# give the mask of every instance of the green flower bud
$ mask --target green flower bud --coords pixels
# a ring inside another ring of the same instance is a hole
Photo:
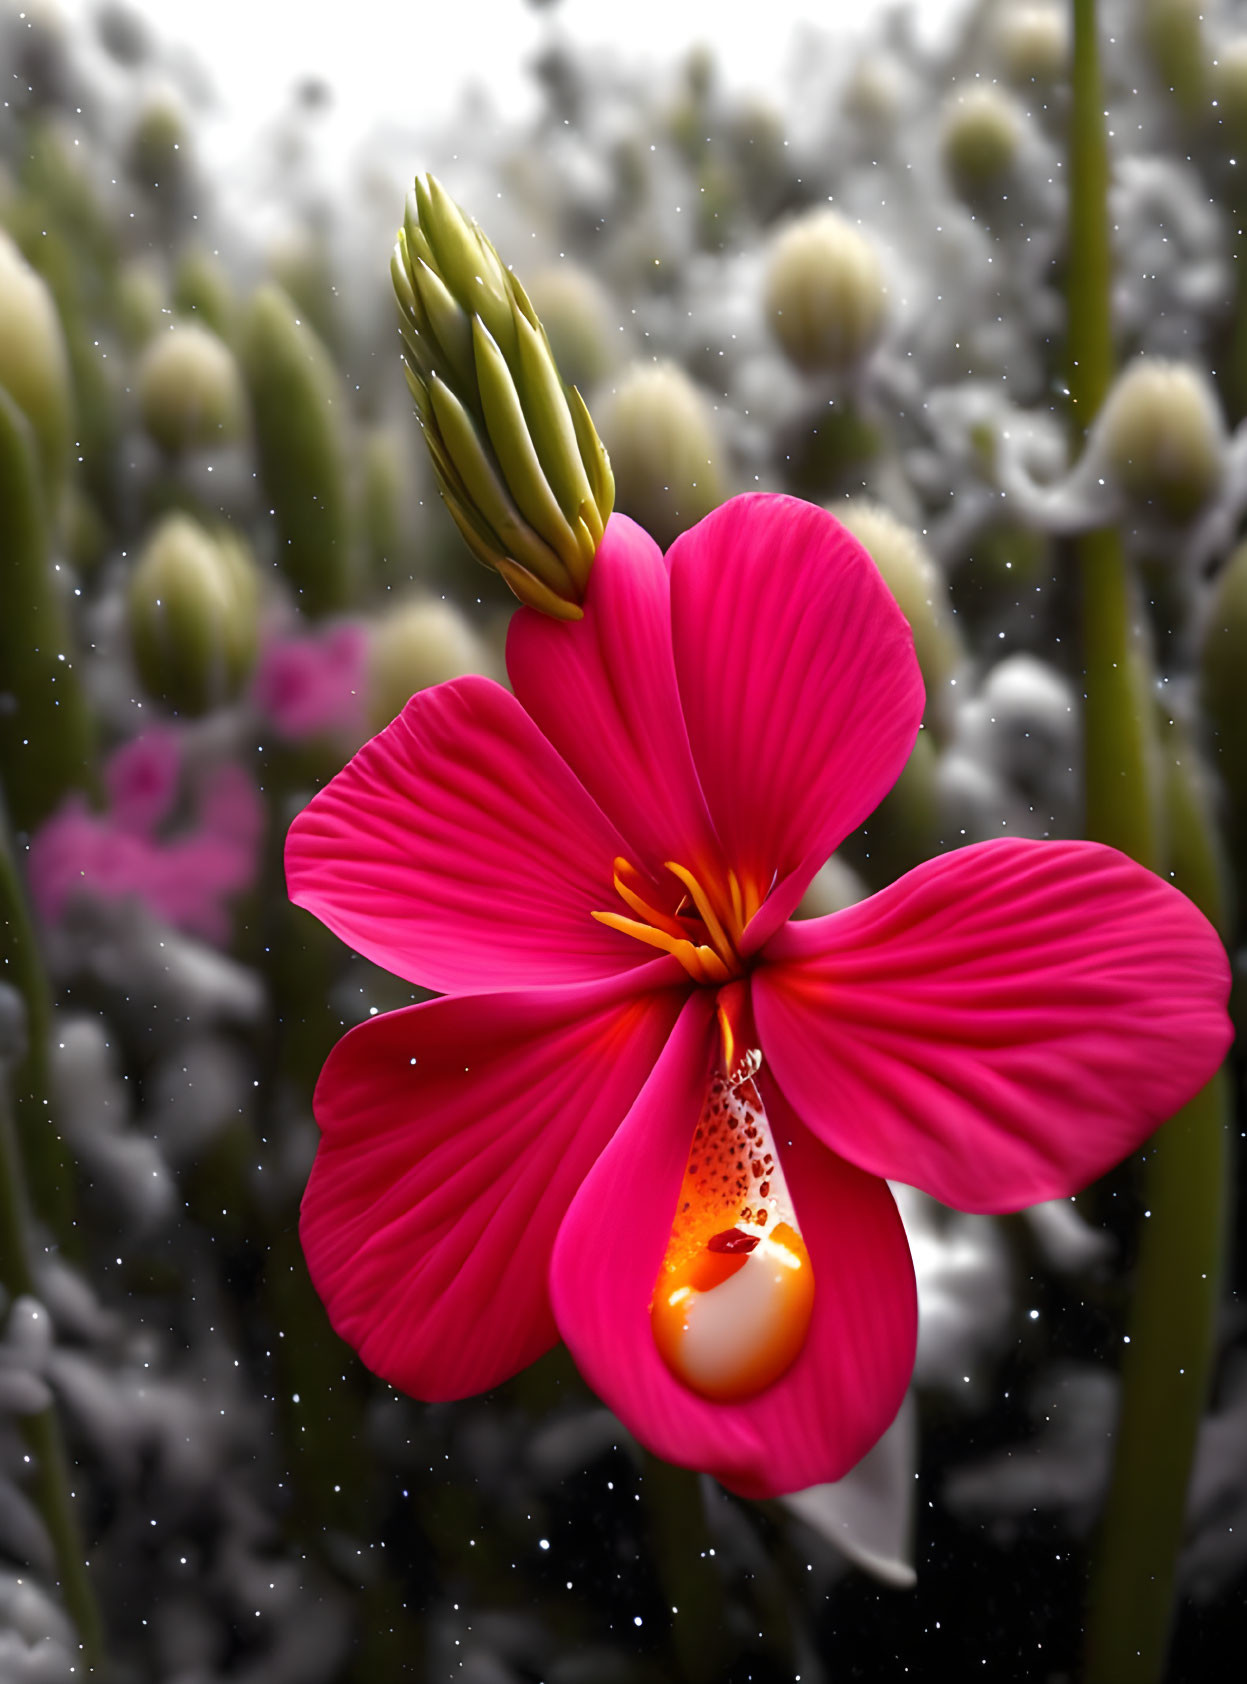
[[[868,551],[909,623],[914,635],[915,649],[926,688],[927,702],[924,721],[943,741],[953,725],[951,685],[967,656],[953,612],[947,583],[918,533],[882,506],[865,499],[855,499],[830,509]]]
[[[152,338],[138,363],[135,380],[142,421],[150,435],[169,454],[238,440],[245,427],[245,398],[240,374],[233,354],[214,332],[193,322],[183,322]]]
[[[172,299],[174,307],[179,313],[196,318],[224,340],[230,337],[235,315],[235,301],[232,286],[223,265],[218,258],[199,247],[191,247],[180,257],[174,278]]]
[[[146,688],[176,711],[200,715],[237,697],[250,673],[256,656],[258,621],[258,584],[251,558],[241,541],[227,530],[212,535],[187,515],[168,514],[149,537],[129,582],[128,607],[131,644],[138,672]]]
[[[1211,95],[1223,141],[1228,152],[1236,155],[1247,141],[1247,36],[1240,36],[1220,46],[1211,74]]]
[[[1068,71],[1070,43],[1066,12],[1056,4],[1015,4],[1003,9],[997,16],[993,33],[996,56],[1010,82],[1019,87],[1035,85],[1045,89],[1065,77]]]
[[[1192,366],[1147,359],[1121,373],[1110,392],[1095,428],[1107,473],[1134,502],[1157,509],[1166,519],[1180,523],[1193,517],[1218,490],[1224,470],[1226,432],[1217,400],[1206,378]]]
[[[252,298],[240,325],[239,354],[248,388],[265,497],[276,518],[277,563],[298,592],[302,608],[313,617],[338,611],[350,605],[356,584],[348,521],[347,462],[344,435],[347,407],[339,376],[324,346],[284,293],[274,286],[264,286]]]
[[[626,373],[603,408],[603,432],[610,445],[619,508],[637,520],[664,549],[682,532],[718,506],[727,495],[720,467],[722,447],[715,418],[707,398],[677,364],[666,362],[636,365]]]
[[[990,88],[980,87],[947,102],[941,139],[944,165],[957,192],[973,202],[998,193],[1008,182],[1018,158],[1022,135],[1020,119],[1011,102]]]
[[[0,383],[26,417],[33,432],[48,511],[55,513],[67,477],[73,428],[70,375],[66,346],[55,306],[46,284],[29,265],[9,236],[0,231]]]
[[[129,167],[134,178],[145,187],[177,197],[185,187],[190,169],[189,134],[184,114],[179,103],[166,94],[153,98],[140,114],[131,135],[128,150]]]
[[[397,716],[413,694],[430,686],[471,673],[483,672],[489,664],[484,646],[461,612],[449,602],[431,598],[407,603],[386,614],[375,626],[370,646],[368,706],[371,730],[380,730]]]
[[[892,59],[880,57],[863,57],[849,75],[842,96],[843,111],[855,126],[871,138],[881,139],[893,132],[905,109],[905,90],[900,72]]]
[[[1207,95],[1208,69],[1205,57],[1203,26],[1207,0],[1144,0],[1134,9],[1138,14],[1143,46],[1158,80],[1173,93],[1180,107],[1187,113],[1193,113],[1204,105]]]
[[[613,505],[614,486],[608,459],[577,389],[564,386],[544,329],[524,290],[477,225],[466,218],[432,176],[417,178],[391,264],[410,385],[444,501],[476,558],[499,572],[521,600],[559,618],[579,618],[588,573]]]
[[[409,446],[389,426],[376,426],[363,438],[360,458],[361,502],[361,523],[373,578],[388,581],[402,575],[409,551],[407,508],[410,492],[411,466],[408,457]]]
[[[809,212],[791,224],[775,243],[765,284],[765,309],[772,328],[792,363],[805,372],[842,371],[863,360],[877,345],[885,323],[887,290],[879,258],[869,239],[833,210],[823,208]]]
[[[310,323],[324,344],[334,353],[340,353],[343,339],[340,301],[334,277],[330,253],[325,239],[307,230],[300,230],[284,236],[269,252],[269,267],[272,277],[293,301],[301,318]]]
[[[129,264],[118,274],[115,292],[115,309],[117,326],[124,343],[131,351],[139,351],[156,334],[164,321],[165,295],[160,277],[151,266],[140,260]]]

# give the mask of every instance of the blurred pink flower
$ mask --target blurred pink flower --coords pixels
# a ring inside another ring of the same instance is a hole
[[[50,924],[59,920],[76,894],[86,894],[107,902],[136,899],[173,927],[217,943],[227,942],[230,933],[229,900],[250,885],[256,874],[264,820],[263,802],[252,779],[237,765],[226,763],[208,769],[192,787],[193,826],[163,839],[156,830],[173,812],[182,780],[181,747],[176,732],[160,727],[147,731],[115,751],[103,770],[110,805],[104,813],[93,813],[81,795],[70,796],[31,838],[28,868],[31,891],[41,917]]]
[[[334,1048],[314,1096],[322,1136],[300,1223],[309,1269],[337,1330],[383,1378],[426,1400],[469,1395],[501,1382],[563,1337],[586,1379],[644,1445],[752,1497],[839,1479],[894,1417],[911,1375],[917,1331],[913,1265],[888,1178],[970,1211],[1004,1212],[1075,1191],[1129,1152],[1210,1078],[1228,1045],[1228,961],[1212,928],[1175,888],[1113,850],[1085,842],[992,841],[934,858],[870,899],[827,918],[788,922],[813,874],[888,792],[911,752],[925,700],[909,629],[864,549],[826,512],[781,496],[731,500],[675,542],[665,559],[641,528],[615,515],[594,561],[582,621],[562,624],[521,608],[507,642],[513,692],[474,676],[421,692],[294,820],[285,849],[290,894],[373,962],[448,996],[363,1022]]]
[[[254,703],[282,736],[294,742],[323,734],[354,736],[362,729],[364,714],[364,679],[368,640],[364,626],[347,621],[310,635],[273,638],[261,654],[252,692]]]

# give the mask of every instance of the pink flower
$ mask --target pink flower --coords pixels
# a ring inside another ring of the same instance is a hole
[[[153,834],[169,815],[176,800],[181,768],[181,750],[176,730],[159,726],[148,729],[114,752],[103,771],[108,794],[111,817],[118,827],[145,836]]]
[[[876,1441],[899,1408],[912,1368],[917,1322],[912,1264],[887,1177],[970,1211],[1008,1211],[1079,1189],[1132,1149],[1210,1078],[1228,1043],[1228,961],[1207,921],[1172,887],[1112,850],[1086,843],[1003,839],[938,857],[851,910],[801,924],[788,921],[813,873],[873,809],[906,764],[924,701],[909,630],[867,555],[830,515],[784,497],[735,499],[676,541],[665,560],[644,531],[616,515],[596,558],[582,622],[564,625],[520,609],[507,644],[514,693],[474,676],[424,691],[313,800],[291,827],[286,858],[291,895],[376,963],[447,996],[361,1024],[329,1056],[315,1098],[322,1139],[302,1209],[308,1266],[336,1327],[379,1375],[426,1400],[471,1395],[512,1375],[562,1336],[589,1383],[644,1444],[749,1496],[772,1495],[840,1477]]]
[[[181,779],[181,748],[176,732],[159,727],[146,731],[116,750],[105,765],[103,777],[110,801],[107,813],[92,813],[81,795],[70,796],[32,837],[28,866],[32,896],[43,920],[55,924],[75,896],[83,893],[105,902],[137,900],[172,927],[217,943],[227,942],[230,932],[228,901],[254,881],[263,829],[263,804],[253,780],[238,766],[223,763],[206,771],[194,789],[195,826],[163,840],[156,832],[176,804]]]
[[[343,622],[312,635],[272,639],[262,654],[253,687],[255,705],[269,718],[280,735],[295,742],[326,733],[354,736],[362,725],[367,633],[361,624]]]

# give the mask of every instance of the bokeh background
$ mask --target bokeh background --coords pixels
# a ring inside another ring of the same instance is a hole
[[[427,1407],[375,1381],[330,1330],[304,1270],[295,1222],[316,1139],[310,1093],[324,1056],[348,1026],[421,996],[354,955],[285,899],[280,848],[290,817],[415,690],[469,671],[499,676],[510,596],[471,559],[439,502],[404,382],[387,264],[413,172],[434,169],[520,274],[613,456],[618,504],[664,543],[737,490],[784,489],[829,506],[865,541],[913,624],[930,703],[913,759],[894,795],[818,876],[803,911],[844,907],[937,852],[988,836],[1085,834],[1079,535],[1111,526],[1134,577],[1131,656],[1159,865],[1200,901],[1238,954],[1247,845],[1247,259],[1247,5],[1104,0],[1099,11],[1112,172],[1114,391],[1086,442],[1070,424],[1064,335],[1071,107],[1071,17],[1064,0],[994,0],[810,21],[785,3],[732,30],[710,7],[468,6],[438,20],[376,4],[298,17],[286,6],[5,3],[0,9],[0,1428],[0,1684],[153,1684],[886,1679],[940,1669],[1001,1679],[1083,1679],[1083,1629],[1105,1592],[1102,1524],[1128,1347],[1189,1378],[1141,1464],[1116,1473],[1147,1519],[1150,1482],[1171,1493],[1175,1593],[1169,1659],[1135,1677],[1222,1678],[1247,1616],[1247,1397],[1237,1071],[1231,1066],[1198,1117],[1204,1167],[1149,1172],[1147,1152],[1081,1196],[1005,1219],[958,1215],[898,1188],[919,1275],[922,1327],[913,1393],[882,1445],[842,1484],[759,1505],[647,1458],[556,1352],[486,1398]]]

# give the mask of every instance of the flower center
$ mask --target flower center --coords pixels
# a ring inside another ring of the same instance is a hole
[[[683,891],[672,912],[655,905],[656,894],[642,874],[622,856],[614,861],[614,885],[617,893],[635,916],[596,910],[591,915],[600,922],[678,958],[694,982],[718,986],[741,976],[745,967],[737,949],[744,930],[760,903],[729,869],[724,884],[701,881],[689,868],[669,860],[664,867],[676,878]]]
[[[661,1357],[675,1376],[697,1394],[717,1402],[741,1401],[762,1391],[786,1372],[804,1345],[813,1309],[814,1284],[809,1255],[801,1237],[755,1076],[762,1065],[760,1052],[746,1052],[731,1076],[716,1075],[711,1082],[696,1129],[651,1307],[651,1330]]]

